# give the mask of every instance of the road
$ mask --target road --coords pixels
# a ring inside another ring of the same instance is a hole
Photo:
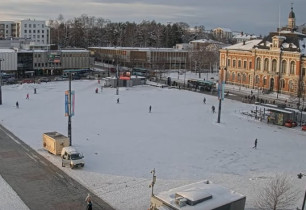
[[[0,124],[0,166],[0,173],[3,178],[12,188],[26,205],[32,210],[58,210],[62,209],[69,210],[82,210],[86,209],[85,197],[87,196],[88,190],[70,177],[15,136]],[[93,209],[98,209],[113,210],[111,206],[95,195],[92,195],[93,205]]]

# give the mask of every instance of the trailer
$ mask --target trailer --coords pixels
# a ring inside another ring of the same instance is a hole
[[[70,146],[69,138],[55,131],[53,132],[47,132],[43,134],[43,146],[48,152],[53,154],[56,155],[60,155],[63,147],[67,147]]]

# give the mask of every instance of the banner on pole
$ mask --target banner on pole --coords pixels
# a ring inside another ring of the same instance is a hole
[[[66,91],[65,92],[65,116],[74,116],[75,106],[75,91],[71,91],[71,100],[70,102],[69,94],[69,90],[68,90]]]

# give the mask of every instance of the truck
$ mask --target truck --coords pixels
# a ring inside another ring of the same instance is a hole
[[[60,133],[53,131],[54,132],[49,132],[43,133],[43,146],[48,152],[53,154],[56,155],[60,155],[62,150],[64,147],[68,147],[70,145],[69,138]]]
[[[61,152],[62,163],[62,167],[65,167],[67,164],[72,169],[79,166],[82,167],[85,165],[84,158],[83,154],[77,151],[75,147],[70,146],[68,147],[64,147]]]

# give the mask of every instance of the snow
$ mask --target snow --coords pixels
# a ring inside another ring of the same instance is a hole
[[[72,145],[85,155],[85,168],[73,170],[67,167],[62,168],[60,158],[49,153],[42,148],[42,135],[46,132],[55,131],[67,135],[68,120],[64,112],[64,94],[68,87],[68,81],[63,81],[35,84],[29,84],[2,86],[3,103],[0,108],[0,122],[22,140],[65,172],[85,186],[93,193],[105,200],[116,209],[145,209],[149,207],[151,191],[149,187],[152,177],[150,171],[155,167],[157,179],[153,192],[157,193],[198,181],[206,179],[247,196],[246,208],[254,208],[256,196],[270,179],[277,174],[285,174],[292,178],[292,183],[301,192],[299,200],[295,207],[302,204],[304,187],[306,186],[306,179],[297,179],[296,174],[306,171],[305,161],[306,133],[298,127],[292,129],[263,123],[240,113],[244,111],[250,111],[254,105],[245,104],[227,99],[222,102],[221,123],[216,123],[218,115],[211,112],[211,106],[219,107],[217,97],[206,94],[206,105],[202,102],[204,95],[196,92],[148,86],[140,86],[128,88],[120,88],[118,96],[115,88],[103,88],[103,92],[95,93],[95,89],[101,85],[96,80],[72,81],[72,88],[76,94],[75,116],[72,117]],[[252,149],[256,137],[258,141],[257,149]],[[0,203],[4,202],[1,190],[0,197]],[[19,110],[14,106],[17,100],[19,104]],[[30,93],[30,99],[26,100],[26,93]],[[152,108],[152,113],[148,113],[150,104]],[[175,73],[181,79],[185,76]],[[35,87],[38,94],[32,94]],[[118,97],[121,104],[115,104]]]
[[[260,39],[253,39],[255,40],[251,40],[244,42],[246,43],[241,42],[243,43],[239,43],[226,47],[222,48],[224,49],[235,50],[252,50],[253,47],[259,44],[262,40]]]

